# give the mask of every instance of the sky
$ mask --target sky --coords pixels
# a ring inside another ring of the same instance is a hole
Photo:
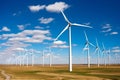
[[[0,1],[0,54],[0,63],[9,63],[7,62],[15,63],[15,59],[16,61],[19,56],[23,56],[28,53],[29,59],[30,61],[31,59],[31,55],[29,54],[32,50],[35,57],[35,62],[38,63],[42,63],[42,53],[44,49],[45,51],[45,64],[49,63],[49,58],[50,52],[49,48],[50,48],[53,54],[53,63],[60,64],[66,64],[68,63],[69,47],[68,34],[68,30],[67,30],[59,37],[58,41],[54,42],[54,40],[62,30],[66,27],[67,23],[64,19],[63,15],[60,11],[62,10],[70,22],[82,24],[87,25],[94,27],[92,29],[88,28],[72,26],[72,50],[73,64],[86,63],[87,54],[85,49],[84,49],[86,41],[85,37],[84,32],[85,31],[88,37],[89,41],[90,42],[96,46],[96,37],[97,39],[101,50],[102,52],[103,48],[102,44],[104,44],[106,52],[110,49],[111,63],[118,62],[120,61],[120,49],[120,15],[119,17],[120,11],[120,1],[118,0],[91,0],[93,1],[87,0],[48,0],[50,1],[44,0],[6,0],[2,1]],[[95,47],[90,46],[90,49],[91,63],[96,63],[97,55],[98,54],[93,52],[95,52]],[[103,59],[103,55],[101,52],[100,56],[101,62],[101,64]],[[108,55],[109,54],[105,54],[105,58],[107,59]]]

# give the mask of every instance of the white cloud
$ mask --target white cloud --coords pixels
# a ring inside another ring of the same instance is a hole
[[[114,35],[118,34],[118,32],[112,32],[109,34]]]
[[[24,51],[24,48],[19,47],[12,50]]]
[[[17,26],[19,29],[20,30],[24,30],[24,25],[17,25]]]
[[[45,29],[43,27],[39,26],[35,26],[35,29]]]
[[[35,12],[37,12],[45,8],[45,5],[32,5],[28,7],[30,10],[30,11]]]
[[[68,48],[70,47],[66,45],[63,45],[59,46],[59,48]]]
[[[107,33],[109,32],[112,31],[111,25],[110,24],[106,24],[102,27],[102,31],[100,32]]]
[[[111,28],[111,25],[109,24],[105,24],[102,28],[102,29],[106,29]]]
[[[19,29],[20,30],[24,30],[25,28],[26,27],[32,25],[28,23],[28,24],[21,25],[17,25],[17,26]]]
[[[102,27],[102,31],[101,32],[106,34],[104,35],[115,35],[119,33],[115,31],[113,33],[112,28],[112,26],[110,24],[106,24]]]
[[[111,51],[114,53],[120,53],[120,49],[116,49]]]
[[[59,40],[58,41],[54,41],[54,43],[52,44],[57,45],[61,45],[66,44],[66,42]]]
[[[112,52],[115,53],[120,53],[120,47],[118,46],[116,46],[112,48]]]
[[[20,11],[17,12],[12,14],[14,16],[20,15],[22,12]]]
[[[108,29],[101,31],[105,33],[108,32],[109,32],[113,29],[109,28]]]
[[[52,12],[61,12],[59,11],[64,10],[68,8],[70,6],[64,2],[56,2],[53,4],[49,4],[51,5],[46,6],[46,10]]]
[[[10,41],[18,41],[27,42],[36,43],[40,43],[44,41],[45,40],[52,40],[52,38],[47,35],[51,35],[50,34],[49,30],[25,30],[21,32],[16,34],[4,34],[0,36],[4,39],[8,39]]]
[[[1,46],[13,47],[14,45],[15,48],[20,47],[25,47],[30,46],[30,44],[26,44],[22,42],[16,41],[8,41],[6,42],[1,44]]]
[[[2,30],[0,31],[6,31],[7,32],[11,30],[6,26],[3,26]]]
[[[47,24],[53,21],[55,19],[53,18],[47,18],[41,17],[41,18],[37,20],[41,21],[39,22],[43,24]]]
[[[65,41],[57,40],[59,41],[54,41],[52,46],[50,47],[55,48],[69,48],[69,46],[65,45],[67,43]]]
[[[111,49],[119,49],[120,47],[118,46],[116,46]]]

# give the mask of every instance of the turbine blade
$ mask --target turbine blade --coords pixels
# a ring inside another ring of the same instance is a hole
[[[69,23],[63,30],[57,37],[55,40],[55,41],[66,31],[69,27]]]
[[[61,11],[62,14],[66,22],[67,21],[69,24],[70,22],[65,15],[63,11]]]
[[[94,47],[96,46],[94,45],[93,44],[89,42],[90,45]]]
[[[89,28],[93,28],[90,26],[81,24],[73,23],[72,24],[72,25],[77,26],[85,27]]]
[[[96,43],[97,47],[99,47],[97,37],[96,39]]]
[[[105,47],[103,43],[102,44],[104,51],[105,49]]]
[[[87,42],[88,42],[88,38],[86,32],[84,30],[85,37]]]
[[[96,53],[97,49],[97,47],[94,52],[94,55]]]
[[[84,52],[86,50],[88,45],[86,44],[84,48],[83,49]]]

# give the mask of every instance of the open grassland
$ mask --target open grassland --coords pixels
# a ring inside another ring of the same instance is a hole
[[[9,80],[120,80],[120,65],[115,65],[105,66],[107,67],[103,66],[100,66],[99,69],[96,65],[92,65],[91,68],[87,68],[87,65],[73,65],[73,71],[71,72],[68,71],[68,65],[54,65],[51,67],[50,67],[46,65],[44,66],[46,67],[43,67],[40,65],[31,66],[27,67],[28,66],[23,66],[19,67],[21,66],[9,65],[10,66],[6,65],[0,65],[0,70],[2,71],[3,69],[6,73],[6,74],[10,76],[12,78]],[[5,78],[4,76],[0,74],[0,80],[4,80]]]

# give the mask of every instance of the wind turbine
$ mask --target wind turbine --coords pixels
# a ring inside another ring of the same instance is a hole
[[[30,51],[32,63],[32,66],[34,66],[34,58],[33,49],[30,50]]]
[[[21,51],[19,49],[19,61],[20,61],[19,65],[21,66],[22,64],[22,60]]]
[[[28,51],[29,50],[25,49],[25,53],[26,59],[26,66],[28,67],[29,66],[28,61],[29,60],[28,57],[29,56]]]
[[[68,28],[69,32],[69,36],[68,34],[69,38],[69,47],[70,45],[69,50],[69,70],[71,73],[72,69],[72,50],[71,37],[71,26],[78,26],[82,27],[93,28],[91,27],[86,25],[74,23],[71,23],[67,18],[63,12],[62,10],[61,12],[65,20],[68,24],[67,25],[57,37],[55,40],[56,41]]]
[[[49,49],[49,57],[50,61],[49,59],[50,63],[50,68],[52,65],[52,52],[50,46]]]
[[[99,58],[100,52],[99,43],[98,45],[98,40],[96,38],[96,48],[94,53],[97,53],[97,64],[99,68],[99,63],[100,59]]]
[[[43,49],[42,56],[42,64],[44,68],[44,53],[45,51]]]
[[[110,51],[111,53],[110,48],[107,53],[108,55],[108,65],[110,65]]]
[[[90,45],[94,47],[96,47],[90,42],[89,42],[86,32],[84,31],[85,36],[86,40],[86,41],[84,49],[87,50],[87,58],[88,68],[90,68],[90,56],[89,47]]]
[[[106,67],[106,61],[105,56],[106,52],[104,44],[102,43],[103,48],[102,52],[104,60],[104,64]]]

